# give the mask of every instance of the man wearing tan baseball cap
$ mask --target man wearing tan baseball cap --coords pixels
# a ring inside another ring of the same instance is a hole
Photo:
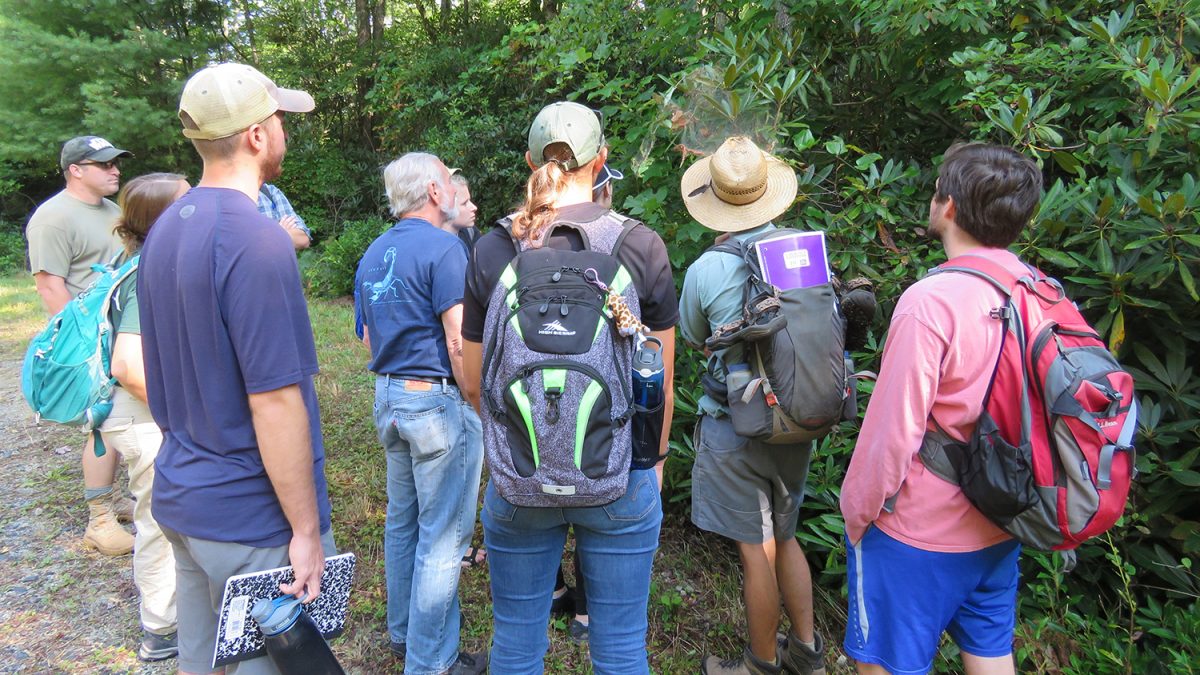
[[[184,135],[191,139],[205,165],[199,184],[162,214],[143,247],[138,286],[148,403],[164,434],[153,486],[153,513],[176,552],[179,664],[181,672],[207,673],[213,669],[220,592],[228,576],[291,565],[297,579],[279,590],[311,601],[318,596],[325,556],[334,553],[318,408],[312,379],[317,370],[315,347],[291,239],[276,222],[258,212],[256,202],[262,182],[279,177],[286,148],[285,114],[312,111],[313,99],[305,92],[281,88],[250,65],[224,63],[200,70],[186,83],[178,109]],[[238,663],[237,673],[277,673],[267,657]]]

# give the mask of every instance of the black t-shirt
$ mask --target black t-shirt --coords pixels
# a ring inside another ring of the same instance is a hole
[[[678,302],[666,248],[660,236],[640,222],[627,234],[616,256],[630,273],[638,293],[643,323],[653,331],[665,330],[675,326],[679,319]],[[487,302],[504,269],[517,253],[507,229],[495,226],[476,242],[467,271],[463,316],[462,335],[465,340],[481,343],[483,339]],[[590,201],[564,207],[558,210],[559,219],[572,222],[591,222],[608,210]],[[546,245],[561,250],[583,250],[583,240],[574,229],[564,227],[552,231]]]

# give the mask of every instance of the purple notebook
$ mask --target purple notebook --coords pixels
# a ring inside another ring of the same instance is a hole
[[[765,281],[783,290],[812,287],[829,283],[830,276],[823,231],[791,233],[756,243],[757,254]]]

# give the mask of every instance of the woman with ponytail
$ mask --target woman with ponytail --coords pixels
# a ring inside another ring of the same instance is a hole
[[[646,645],[647,607],[651,569],[661,522],[661,473],[668,443],[665,431],[655,454],[632,457],[625,495],[604,506],[553,508],[513,505],[497,492],[495,470],[487,487],[481,518],[488,550],[495,629],[491,659],[492,671],[518,674],[542,672],[548,644],[546,631],[555,579],[568,529],[574,528],[589,596],[590,650],[594,673],[649,673]],[[613,255],[627,269],[637,293],[641,321],[663,345],[665,413],[663,429],[670,428],[675,323],[679,320],[678,304],[665,245],[657,233],[592,201],[594,183],[608,156],[598,114],[578,103],[558,102],[544,108],[531,125],[526,161],[532,171],[521,207],[478,240],[468,268],[463,319],[465,394],[479,410],[485,317],[490,299],[503,271],[519,252],[546,247],[566,251],[584,251],[603,227],[626,224]]]

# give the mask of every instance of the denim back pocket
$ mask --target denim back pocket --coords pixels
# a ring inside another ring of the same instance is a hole
[[[423,410],[417,410],[411,405],[415,401],[409,401],[408,410],[403,406],[396,406],[393,421],[401,435],[409,442],[409,450],[414,460],[425,461],[437,458],[449,452],[450,444],[446,405],[439,405]],[[453,414],[459,414],[456,407]]]
[[[501,497],[495,489],[493,483],[489,480],[485,492],[483,508],[488,512],[489,516],[498,521],[507,522],[511,523],[513,521],[517,507]]]
[[[654,509],[659,507],[659,496],[656,475],[653,469],[631,471],[626,493],[616,501],[602,507],[610,519],[614,521],[637,521],[643,519]]]

